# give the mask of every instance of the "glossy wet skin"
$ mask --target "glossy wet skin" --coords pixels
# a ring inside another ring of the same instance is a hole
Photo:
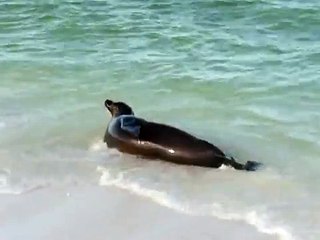
[[[130,107],[126,104],[122,102],[113,102],[112,100],[108,99],[105,101],[105,105],[106,107],[109,111],[111,113],[112,117],[116,117],[122,115],[134,115],[134,113]]]
[[[159,123],[146,121],[145,119],[135,117],[131,107],[122,102],[117,102],[107,99],[104,104],[111,114],[112,118],[108,125],[104,139],[108,147],[112,148],[116,148],[121,152],[127,153],[151,159],[160,159],[178,164],[202,166],[203,167],[219,167],[223,164],[232,166],[236,169],[254,171],[260,164],[256,162],[248,161],[245,165],[238,163],[232,158],[227,158],[223,152],[219,148],[204,140],[197,138],[186,132],[177,128]],[[139,128],[138,135],[132,134],[134,128]],[[130,124],[123,124],[126,122]]]

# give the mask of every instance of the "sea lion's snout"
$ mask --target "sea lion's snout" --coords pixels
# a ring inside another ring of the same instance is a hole
[[[122,102],[113,102],[112,100],[108,99],[105,100],[105,105],[106,107],[114,118],[115,117],[122,115],[134,115],[134,114],[131,108],[126,104]]]
[[[116,111],[117,113],[117,109],[118,109],[116,105],[112,100],[108,99],[106,99],[104,105],[105,103],[105,106],[111,114],[113,116]]]
[[[105,106],[109,109],[113,103],[113,101],[108,99],[105,101]]]

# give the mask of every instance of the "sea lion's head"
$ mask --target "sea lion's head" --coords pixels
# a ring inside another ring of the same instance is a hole
[[[134,113],[131,108],[126,103],[120,102],[114,102],[111,100],[107,99],[105,102],[105,105],[107,109],[108,109],[112,116],[112,117],[116,117],[122,115],[134,115]]]

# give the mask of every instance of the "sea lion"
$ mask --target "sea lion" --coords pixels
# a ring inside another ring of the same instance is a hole
[[[160,159],[178,164],[193,165],[204,167],[218,168],[223,164],[239,170],[243,170],[254,171],[260,164],[256,162],[249,161],[245,164],[238,163],[232,158],[227,157],[219,148],[208,142],[195,137],[188,133],[177,128],[168,125],[152,122],[136,117],[130,106],[122,102],[116,102],[108,99],[104,102],[106,107],[112,116],[104,136],[104,141],[109,148],[116,148],[121,152],[135,155],[150,159]]]

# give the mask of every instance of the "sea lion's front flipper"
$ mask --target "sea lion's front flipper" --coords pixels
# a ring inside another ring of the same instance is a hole
[[[138,138],[140,133],[140,129],[141,127],[138,122],[136,118],[134,117],[123,117],[125,118],[121,118],[121,128],[124,132],[125,131],[136,138]]]

